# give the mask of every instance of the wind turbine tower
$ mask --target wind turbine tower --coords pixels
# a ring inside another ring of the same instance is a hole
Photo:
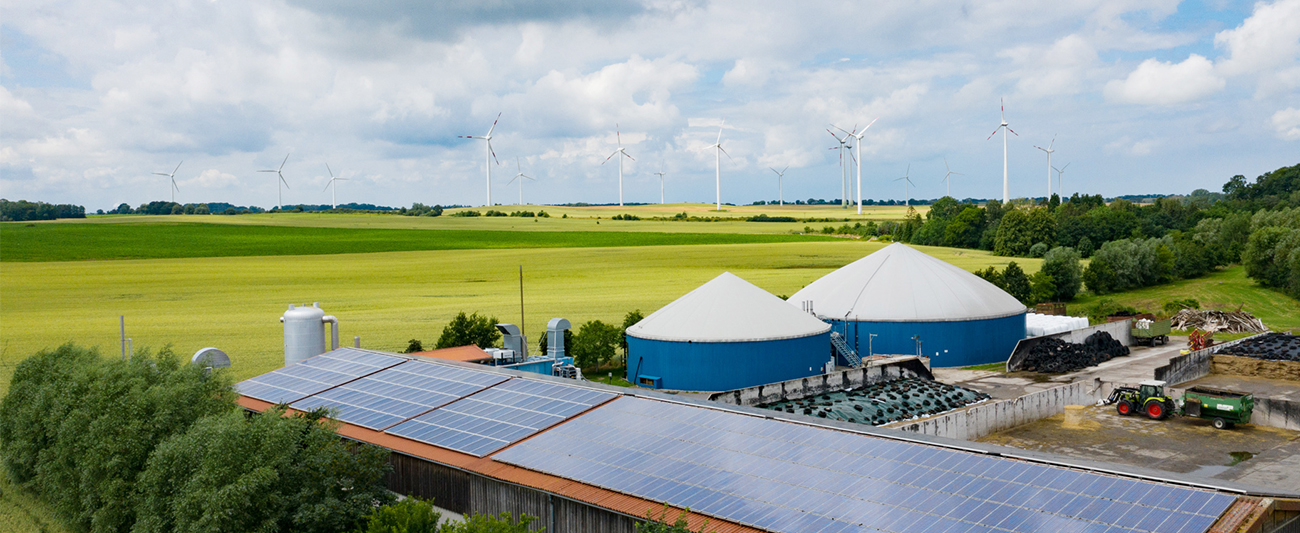
[[[945,157],[944,159],[945,165],[947,172],[943,180],[947,185],[947,196],[951,197],[951,184],[950,175],[964,175],[961,173],[955,172],[951,170],[947,162]]]
[[[1048,148],[1045,148],[1035,145],[1035,148],[1042,150],[1047,154],[1047,193],[1046,200],[1050,200],[1051,192],[1051,173],[1054,168],[1051,164],[1051,157],[1054,150],[1053,148],[1054,144],[1054,136]]]
[[[175,193],[178,192],[178,187],[174,179],[174,176],[183,162],[183,159],[174,170],[171,174],[156,172],[152,173],[155,175],[168,176],[171,182],[171,187],[169,188],[171,192],[171,202],[175,204]]]
[[[485,158],[486,178],[487,206],[489,207],[493,206],[491,197],[492,189],[491,174],[492,162],[497,159],[491,146],[492,134],[501,114],[500,112],[485,136],[458,136],[460,138],[485,140]]]
[[[633,157],[626,153],[625,149],[621,145],[621,136],[616,123],[616,138],[618,147],[606,160],[602,162],[602,165],[610,159],[620,154],[635,161]],[[621,156],[618,160],[619,176],[619,206],[623,207],[623,159]]]
[[[1064,171],[1070,163],[1068,163],[1057,170],[1054,166],[1053,169],[1057,171],[1058,175],[1058,194],[1062,200],[1064,200],[1063,189],[1063,175]]]
[[[1009,203],[1010,198],[1009,193],[1007,154],[1007,139],[1006,132],[1019,135],[1009,128],[1009,125],[1005,118],[1005,109],[1004,104],[1000,98],[1001,122],[998,127],[986,140],[990,139],[1001,130],[1006,129],[1003,133],[1004,141],[1004,168],[1003,191],[1003,204]]]
[[[715,166],[716,170],[715,181],[716,198],[715,207],[717,211],[721,211],[720,192],[720,154],[728,154],[729,160],[733,158],[723,149],[720,141],[725,121],[724,119],[719,131],[716,143],[707,148],[715,148]]]
[[[337,187],[337,181],[347,181],[347,179],[334,176],[326,161],[327,170],[329,173],[331,178],[327,184],[326,189],[334,188],[331,192],[332,196],[332,208],[337,209],[337,203],[336,197]]]
[[[661,171],[654,173],[659,176],[661,181],[661,205],[665,203],[664,198],[664,176],[666,173],[661,165]]]
[[[517,180],[519,181],[519,205],[525,205],[523,201],[523,195],[522,195],[524,179],[536,181],[535,179],[526,175],[522,171],[521,165],[518,155],[517,158],[517,164],[518,172],[515,177],[510,180],[507,184],[508,185]]]
[[[909,175],[910,175],[910,163],[904,177],[897,178],[893,181],[905,181],[905,190],[906,204],[910,209],[910,186],[914,185],[911,181]]]
[[[788,166],[779,171],[771,167],[769,167],[772,171],[778,175],[779,199],[779,205],[782,206],[784,205],[783,200],[783,186],[782,182],[784,173],[789,168]]]
[[[849,194],[846,173],[846,163],[843,158],[845,154],[850,147],[846,145],[851,135],[846,132],[846,136],[841,138],[828,128],[827,130],[838,142],[840,146],[828,148],[831,150],[840,150],[840,161],[842,172],[842,186],[841,201],[843,209],[848,207],[848,198]]]
[[[260,170],[257,172],[273,172],[277,174],[279,181],[277,182],[278,200],[277,208],[282,209],[282,189],[280,189],[280,185],[282,184],[284,188],[289,188],[286,181],[283,176],[282,170],[290,154],[286,154],[286,158],[282,162],[278,169],[270,169]]]
[[[861,162],[862,164],[861,151],[862,139],[866,132],[879,118],[878,117],[870,122],[861,132],[857,132],[855,127],[854,132],[844,132],[857,140],[857,155],[856,159],[857,165],[857,214],[862,215],[862,175]],[[844,130],[840,128],[836,127],[836,129]]]

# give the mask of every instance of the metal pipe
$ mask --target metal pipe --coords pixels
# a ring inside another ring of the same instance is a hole
[[[331,315],[322,316],[322,322],[331,324],[331,330],[332,350],[337,350],[339,347],[339,326],[338,319]]]

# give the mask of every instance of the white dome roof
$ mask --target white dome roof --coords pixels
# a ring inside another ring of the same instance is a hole
[[[725,272],[714,279],[661,308],[626,330],[628,335],[649,340],[707,342],[740,342],[774,340],[805,337],[830,331],[830,325],[789,305],[783,300],[729,272]]]
[[[1025,313],[1027,308],[1014,297],[991,283],[965,270],[900,243],[895,243],[828,274],[810,284],[790,297],[787,304],[794,308],[806,301],[813,301],[813,311],[819,316],[831,319],[889,322],[918,322],[993,319]]]

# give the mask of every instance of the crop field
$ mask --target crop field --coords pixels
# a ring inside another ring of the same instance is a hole
[[[179,222],[115,224],[91,223],[0,224],[0,262],[26,262],[125,259],[333,254],[425,250],[641,246],[756,243],[829,240],[834,237],[784,234],[611,232],[557,231],[536,232],[515,231],[387,229],[253,225],[240,226],[190,222],[195,219],[216,219],[233,217],[205,216]]]

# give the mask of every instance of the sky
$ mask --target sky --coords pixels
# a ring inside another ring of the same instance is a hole
[[[485,135],[493,124],[492,202],[517,204],[521,170],[525,203],[619,202],[618,160],[606,158],[623,143],[624,202],[659,202],[661,176],[667,202],[714,202],[716,158],[720,158],[722,202],[841,197],[840,144],[826,129],[867,130],[860,141],[863,197],[903,200],[907,174],[912,197],[987,198],[1002,197],[1002,134],[988,139],[1000,123],[1000,101],[1011,129],[1007,158],[1011,197],[1042,196],[1047,192],[1049,143],[1063,193],[1140,194],[1217,191],[1231,175],[1254,176],[1300,162],[1300,0],[990,1],[473,0],[358,2],[315,0],[129,2],[5,0],[0,21],[0,197],[84,205],[90,210],[162,200],[263,206],[330,203],[329,172],[347,181],[335,182],[339,203],[485,205],[485,141],[457,137]],[[282,190],[271,172],[287,157]],[[174,192],[165,175],[179,164]],[[720,131],[724,155],[711,149]],[[773,169],[787,169],[780,189]]]

